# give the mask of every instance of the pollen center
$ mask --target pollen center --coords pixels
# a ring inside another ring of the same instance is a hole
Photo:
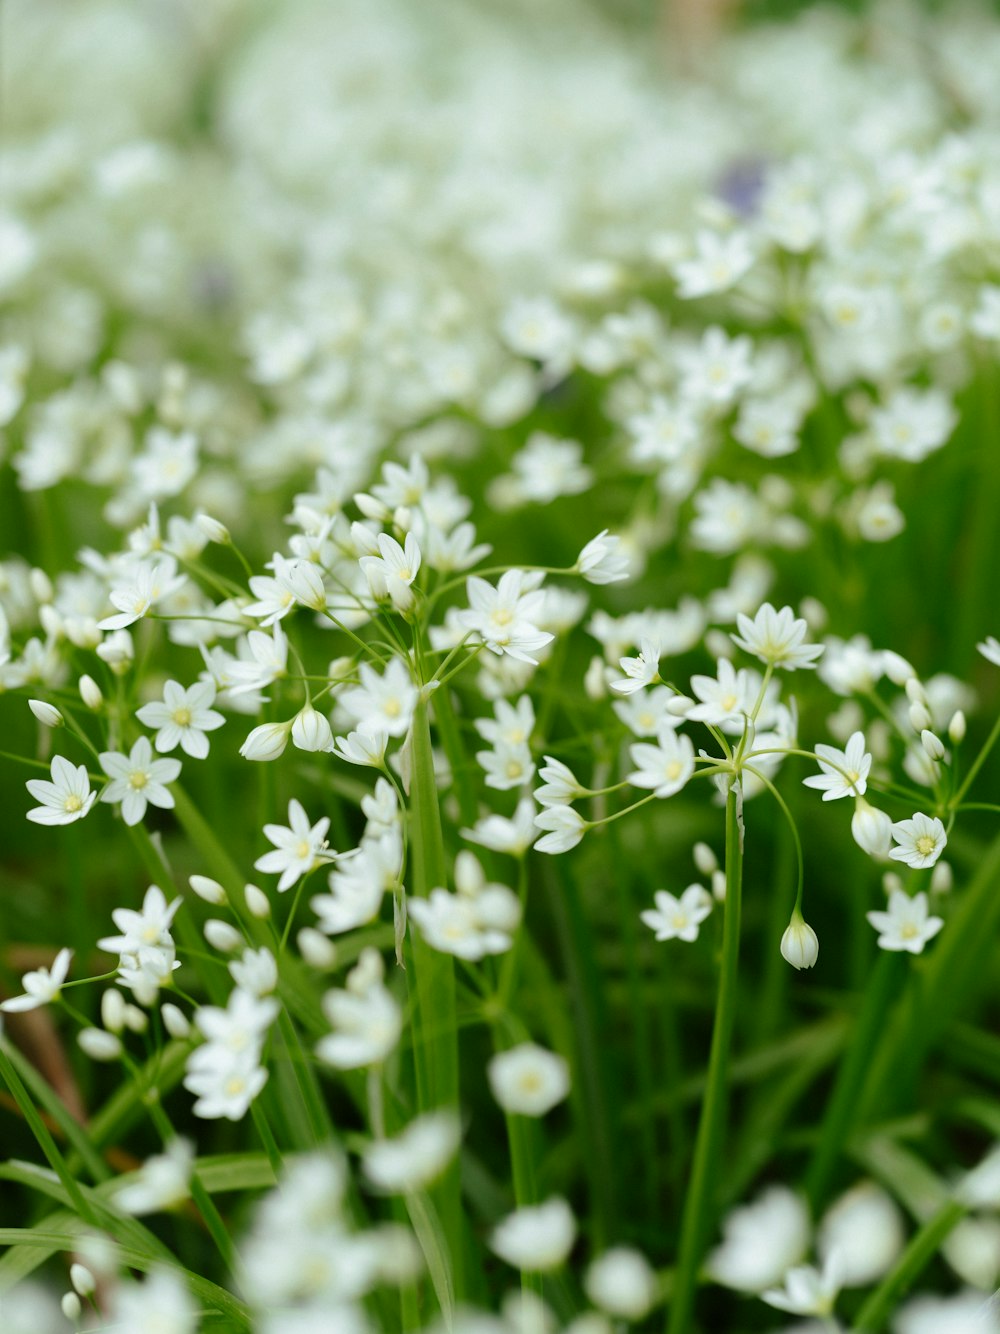
[[[924,834],[917,838],[915,844],[916,849],[919,854],[924,857],[931,855],[935,848],[936,842],[933,836],[928,834]]]

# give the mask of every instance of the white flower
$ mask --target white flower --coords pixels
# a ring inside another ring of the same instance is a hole
[[[333,737],[329,721],[325,715],[317,711],[308,701],[292,722],[291,735],[293,746],[308,753],[325,752],[332,749]]]
[[[644,1255],[634,1248],[621,1246],[607,1250],[589,1265],[584,1282],[586,1294],[594,1304],[613,1315],[630,1320],[639,1320],[647,1313],[656,1298],[658,1285],[655,1273]]]
[[[136,717],[146,726],[156,729],[155,746],[160,753],[172,751],[179,744],[184,752],[194,758],[204,759],[209,753],[209,741],[206,733],[223,726],[225,718],[210,707],[215,698],[216,690],[214,683],[201,680],[185,690],[178,682],[171,680],[164,685],[163,700],[149,703],[137,710]]]
[[[55,755],[50,764],[51,781],[36,779],[27,780],[26,786],[31,796],[43,804],[27,812],[27,818],[32,822],[47,825],[65,825],[86,817],[98,795],[91,791],[86,766],[74,766],[62,756]]]
[[[547,832],[533,844],[536,850],[548,853],[555,854],[569,850],[579,843],[588,827],[587,823],[574,808],[567,806],[554,806],[545,809],[534,816],[534,824],[536,828]]]
[[[504,572],[495,588],[485,580],[476,576],[468,576],[467,587],[470,608],[458,614],[459,623],[467,629],[477,632],[490,650],[534,665],[538,661],[531,655],[552,641],[554,637],[551,633],[540,630],[535,622],[543,618],[545,594],[538,586],[541,576],[515,569]]]
[[[402,1014],[398,1004],[383,984],[384,968],[381,956],[369,946],[363,950],[357,965],[348,975],[346,989],[328,991],[321,1002],[324,1013],[334,1031],[320,1040],[316,1048],[317,1056],[337,1069],[355,1069],[379,1063],[395,1048],[402,1031]]]
[[[928,915],[928,901],[926,893],[920,892],[911,897],[901,890],[895,888],[890,895],[888,911],[871,911],[866,914],[868,922],[880,933],[877,942],[880,948],[891,951],[905,951],[915,954],[922,953],[925,944],[937,934],[944,924],[943,919]]]
[[[346,690],[338,697],[338,701],[356,724],[359,731],[370,734],[380,732],[393,737],[404,737],[410,726],[419,693],[405,664],[399,658],[392,658],[381,677],[369,664],[363,663],[359,666],[360,686]]]
[[[366,1177],[378,1189],[387,1193],[400,1194],[423,1189],[440,1176],[457,1151],[462,1136],[457,1114],[444,1108],[416,1117],[396,1138],[376,1141],[368,1146],[363,1155],[363,1164]]]
[[[988,636],[985,641],[977,644],[977,650],[985,659],[994,665],[1000,666],[1000,643],[994,636]]]
[[[905,1243],[905,1228],[900,1210],[887,1192],[872,1181],[863,1181],[846,1193],[827,1212],[820,1225],[818,1247],[820,1255],[825,1261],[833,1252],[837,1253],[841,1282],[844,1287],[866,1287],[881,1278],[894,1264]]]
[[[487,775],[486,785],[498,790],[508,790],[521,786],[530,781],[534,774],[535,766],[529,749],[524,745],[510,746],[501,744],[494,750],[477,752],[475,758]]]
[[[173,556],[166,556],[152,563],[144,562],[137,565],[132,582],[113,587],[109,595],[110,602],[119,610],[117,614],[105,618],[97,624],[100,630],[119,630],[139,620],[157,603],[182,588],[185,582],[185,576],[176,574],[177,566]]]
[[[269,761],[279,758],[286,748],[289,736],[293,727],[293,722],[263,724],[256,727],[249,733],[240,749],[240,755],[251,761]]]
[[[333,752],[340,758],[351,764],[362,766],[381,768],[384,764],[388,735],[385,731],[368,731],[351,731],[346,737],[338,737],[334,739]]]
[[[821,1272],[812,1266],[805,1265],[793,1267],[784,1277],[784,1289],[771,1288],[761,1294],[763,1300],[769,1305],[777,1309],[800,1315],[826,1317],[831,1314],[840,1288],[839,1270],[835,1250],[828,1258]]]
[[[535,1117],[543,1116],[568,1095],[570,1087],[569,1068],[564,1058],[528,1041],[496,1055],[489,1062],[487,1070],[490,1087],[497,1102],[506,1112]]]
[[[684,300],[724,291],[734,286],[753,264],[754,255],[746,232],[734,232],[728,235],[702,230],[696,236],[697,256],[677,262],[673,271],[678,284],[677,294]]]
[[[627,781],[636,787],[652,789],[657,797],[666,798],[678,792],[690,779],[695,770],[693,745],[687,736],[666,728],[661,731],[657,746],[643,741],[630,746],[629,754],[637,769],[627,776]]]
[[[629,572],[629,556],[619,553],[621,539],[617,536],[609,536],[605,529],[583,547],[573,569],[582,575],[587,582],[597,585],[602,585],[628,578]]]
[[[100,801],[121,805],[124,822],[131,827],[142,820],[148,803],[163,809],[174,808],[174,798],[165,785],[176,780],[181,770],[181,761],[173,759],[153,759],[152,747],[148,738],[142,736],[134,744],[128,756],[112,752],[101,753],[99,757],[102,768],[111,780],[101,792]]]
[[[729,732],[737,734],[742,731],[745,719],[752,710],[760,684],[756,673],[744,668],[737,671],[727,658],[719,658],[717,665],[717,674],[715,678],[704,675],[696,675],[691,678],[691,691],[701,702],[687,709],[686,717],[690,720],[718,726]]]
[[[644,924],[653,930],[658,941],[676,938],[690,943],[697,939],[701,922],[709,915],[712,909],[712,898],[700,884],[692,884],[685,889],[679,899],[666,891],[660,890],[654,893],[655,908],[641,911],[640,917]]]
[[[763,603],[752,620],[742,612],[736,617],[740,635],[730,636],[737,646],[754,655],[766,664],[790,670],[815,667],[815,661],[824,652],[821,645],[806,645],[804,641],[808,628],[806,621],[795,617],[791,608],[787,606],[778,611],[769,603]]]
[[[540,1205],[522,1207],[504,1218],[494,1229],[489,1243],[494,1252],[514,1268],[530,1271],[548,1271],[559,1267],[568,1255],[576,1236],[576,1222],[571,1209],[563,1198],[554,1197]]]
[[[900,861],[917,870],[935,865],[947,843],[947,835],[940,819],[918,812],[910,819],[897,822],[892,825],[892,836],[898,846],[892,849],[889,855],[894,860]]]
[[[395,539],[385,533],[378,535],[377,544],[380,555],[361,556],[360,564],[368,582],[372,596],[379,601],[389,599],[397,611],[404,613],[410,609],[415,598],[412,588],[421,564],[421,554],[419,545],[413,533],[407,533],[402,547]]]
[[[682,375],[682,395],[690,401],[716,406],[724,406],[730,403],[752,378],[751,358],[752,344],[749,336],[741,335],[731,339],[718,325],[706,330],[699,345],[682,350],[677,356]]]
[[[225,1008],[208,1005],[200,1007],[195,1014],[195,1023],[214,1051],[241,1054],[252,1053],[258,1058],[265,1034],[278,1015],[279,1003],[273,998],[260,997],[237,986],[230,994]],[[200,1053],[208,1048],[199,1048]]]
[[[266,824],[263,832],[275,849],[262,855],[254,863],[255,869],[268,873],[281,872],[277,890],[282,893],[329,856],[326,835],[330,822],[328,817],[321,818],[313,827],[298,800],[291,799],[288,809],[289,826]]]
[[[886,405],[872,411],[869,424],[879,453],[910,462],[918,462],[945,443],[955,428],[957,415],[949,399],[938,389],[917,390],[911,387],[904,387],[895,391]]]
[[[707,1269],[716,1282],[740,1291],[759,1292],[780,1280],[789,1268],[801,1259],[809,1243],[809,1215],[803,1200],[788,1188],[774,1185],[765,1189],[752,1204],[740,1206],[727,1216],[723,1224],[724,1241],[708,1256]]]
[[[114,1193],[114,1204],[126,1213],[141,1215],[177,1207],[191,1195],[189,1186],[194,1157],[194,1146],[189,1140],[178,1138],[168,1144],[164,1153],[150,1157],[133,1179]]]
[[[114,1288],[110,1306],[106,1314],[109,1327],[123,1331],[141,1331],[145,1334],[195,1334],[200,1322],[198,1306],[188,1292],[182,1280],[174,1271],[165,1268],[152,1270],[142,1283],[123,1283]]]
[[[536,810],[532,797],[526,796],[520,800],[512,817],[508,817],[492,814],[478,821],[473,828],[460,830],[463,838],[497,852],[507,853],[516,857],[522,856],[536,836],[535,818]]]
[[[823,792],[823,800],[828,801],[851,795],[859,797],[866,791],[867,779],[872,763],[872,755],[866,752],[864,734],[857,730],[850,737],[844,750],[820,743],[816,745],[815,750],[822,773],[803,779],[804,785]]]
[[[265,996],[276,990],[278,982],[277,965],[273,954],[265,946],[255,950],[245,949],[240,960],[234,960],[228,964],[228,969],[239,989],[257,998]]]
[[[26,1011],[46,1005],[57,997],[66,978],[73,953],[69,948],[63,948],[58,953],[50,968],[43,967],[29,972],[22,977],[23,995],[17,996],[0,1003],[0,1010],[8,1012]]]
[[[429,944],[435,949],[469,960],[502,953],[509,949],[512,943],[512,933],[520,922],[521,910],[518,898],[508,887],[497,884],[477,884],[472,892],[449,893],[444,888],[434,888],[426,899],[411,897],[408,901],[408,912]]]
[[[579,782],[568,766],[550,756],[545,756],[545,763],[539,771],[539,775],[544,781],[544,785],[534,790],[534,798],[543,806],[568,805],[587,791]]]
[[[659,641],[644,637],[640,645],[640,653],[638,657],[624,657],[620,659],[620,666],[625,678],[610,682],[611,689],[621,694],[631,694],[659,680],[659,662],[661,651]]]
[[[792,966],[798,970],[814,967],[818,957],[819,945],[815,931],[805,922],[797,910],[792,913],[792,918],[781,939],[780,950],[783,958]]]
[[[151,948],[171,948],[173,944],[170,932],[172,921],[182,902],[179,897],[168,904],[162,890],[154,885],[147,889],[140,912],[125,908],[119,908],[112,911],[112,920],[119,929],[120,935],[101,939],[97,942],[100,949],[119,954],[138,954],[141,950]]]
[[[253,1047],[235,1050],[213,1043],[209,1043],[192,1051],[187,1063],[184,1087],[197,1097],[192,1112],[203,1119],[241,1120],[268,1080],[268,1070],[259,1064],[259,1052]]]

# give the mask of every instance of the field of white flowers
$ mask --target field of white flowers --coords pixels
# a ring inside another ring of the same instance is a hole
[[[1000,19],[987,7],[820,9],[770,25],[696,4],[660,14],[575,0],[8,0],[3,9],[0,303],[0,783],[4,817],[0,927],[0,1334],[791,1334],[997,1334],[1000,1326],[1000,607]]]

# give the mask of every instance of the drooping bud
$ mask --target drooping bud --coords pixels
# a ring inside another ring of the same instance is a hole
[[[804,920],[796,909],[781,939],[780,950],[783,958],[796,969],[800,970],[813,967],[817,961],[819,946],[818,938],[815,932]]]

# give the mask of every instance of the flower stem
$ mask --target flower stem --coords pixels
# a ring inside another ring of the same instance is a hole
[[[459,1107],[459,1079],[455,973],[453,959],[432,949],[415,931],[409,936],[407,977],[412,1001],[413,1048],[418,1108],[423,1111],[436,1107]],[[436,781],[434,772],[427,701],[421,699],[415,711],[412,732],[410,803],[410,846],[412,854],[412,893],[426,898],[434,888],[447,885],[447,877]],[[462,1296],[464,1230],[461,1207],[458,1165],[455,1161],[430,1195],[443,1230],[452,1268],[452,1289],[457,1299]]]
[[[863,1305],[856,1319],[854,1327],[858,1334],[879,1334],[899,1300],[936,1253],[942,1243],[966,1213],[965,1207],[957,1201],[949,1201],[925,1223],[912,1239],[893,1268]]]
[[[696,1279],[703,1252],[714,1185],[713,1178],[723,1136],[730,1047],[736,1004],[741,910],[743,847],[739,813],[739,789],[735,782],[730,785],[726,801],[726,892],[722,956],[706,1087],[694,1154],[694,1161],[684,1207],[679,1254],[668,1315],[668,1334],[690,1334]]]

